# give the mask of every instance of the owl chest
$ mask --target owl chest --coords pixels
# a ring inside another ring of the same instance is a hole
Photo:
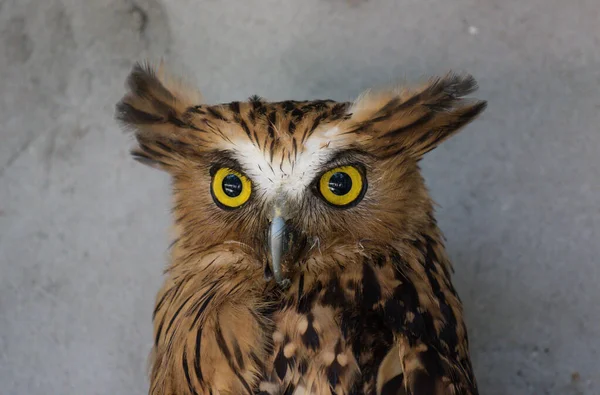
[[[344,394],[369,392],[374,389],[378,366],[392,347],[393,339],[392,332],[385,325],[378,311],[379,304],[387,293],[386,286],[372,268],[359,267],[358,270],[350,270],[312,281],[302,278],[297,279],[287,293],[287,298],[283,303],[282,309],[273,314],[274,329],[271,361],[272,371],[266,374],[270,383],[277,383],[280,393],[294,389],[316,394]]]

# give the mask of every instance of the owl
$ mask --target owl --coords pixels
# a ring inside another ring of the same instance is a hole
[[[255,95],[247,100],[215,105],[203,104],[198,91],[166,74],[163,68],[138,63],[127,78],[127,93],[117,105],[117,120],[135,135],[134,159],[167,172],[172,178],[174,233],[164,283],[157,296],[153,315],[154,343],[150,357],[150,395],[245,394],[410,394],[414,395],[477,394],[461,301],[452,283],[452,269],[419,166],[421,157],[476,118],[486,108],[486,101],[464,99],[477,88],[472,76],[450,73],[418,85],[366,92],[353,102],[325,100],[269,102]]]

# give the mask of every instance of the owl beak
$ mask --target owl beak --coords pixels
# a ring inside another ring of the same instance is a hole
[[[271,268],[276,282],[280,285],[285,285],[289,280],[284,278],[282,272],[282,258],[286,251],[287,238],[286,235],[286,224],[284,219],[280,215],[275,215],[271,223],[269,231],[269,243],[271,258]]]

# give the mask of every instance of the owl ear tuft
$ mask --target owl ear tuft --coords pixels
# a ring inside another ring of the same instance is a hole
[[[182,154],[190,146],[186,142],[187,136],[194,127],[189,118],[189,109],[193,106],[200,104],[201,96],[197,91],[190,89],[180,81],[167,76],[162,63],[155,70],[149,63],[135,64],[126,81],[127,93],[116,106],[116,120],[127,130],[132,130],[138,143],[137,147],[132,150],[133,157],[144,164],[163,169],[167,169],[177,163],[177,156]]]
[[[382,157],[387,157],[403,153],[408,154],[418,159],[457,132],[477,117],[488,106],[486,101],[469,100],[462,98],[478,89],[476,82],[471,75],[459,75],[451,73],[443,77],[432,79],[420,89],[402,89],[384,92],[366,93],[357,100],[349,111],[353,113],[345,127],[345,134],[354,134],[358,142],[367,145],[370,151]]]

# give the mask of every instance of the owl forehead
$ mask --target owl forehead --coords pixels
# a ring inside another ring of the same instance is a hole
[[[208,116],[210,130],[214,131],[215,143],[214,148],[226,151],[238,163],[245,175],[251,179],[254,187],[264,199],[271,199],[282,194],[289,198],[300,198],[317,176],[324,171],[327,163],[335,154],[347,144],[347,137],[339,134],[341,122],[348,118],[349,103],[339,103],[331,100],[271,102],[267,102],[252,97],[249,102],[233,103],[197,109],[204,120]]]
[[[262,147],[241,139],[237,141],[233,140],[230,150],[234,159],[239,163],[246,176],[250,178],[255,188],[267,199],[272,199],[278,196],[286,196],[287,198],[298,199],[302,196],[319,174],[326,170],[325,166],[333,157],[340,148],[332,138],[337,130],[337,127],[331,127],[306,139],[304,143],[298,146],[298,142],[294,143],[292,139],[280,139],[276,147]]]

